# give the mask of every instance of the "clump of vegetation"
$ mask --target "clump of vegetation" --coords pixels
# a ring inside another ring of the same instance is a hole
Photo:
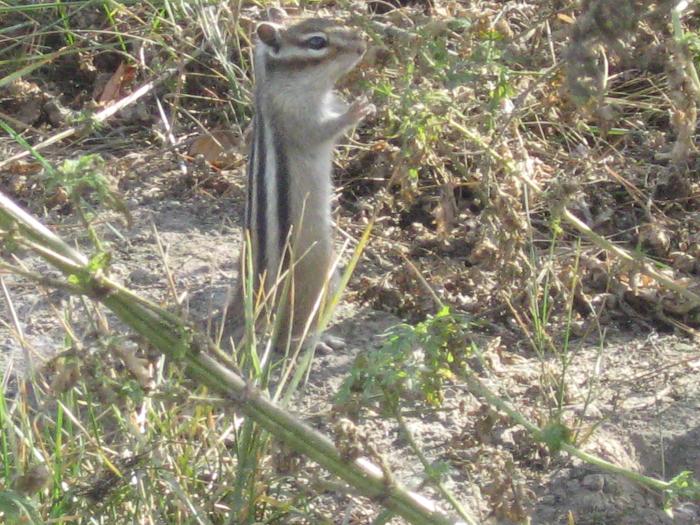
[[[358,357],[338,396],[339,403],[349,402],[351,395],[359,395],[362,403],[376,399],[383,411],[393,416],[404,409],[403,404],[440,406],[444,397],[444,383],[455,376],[466,373],[469,344],[466,338],[467,322],[451,313],[448,307],[444,307],[437,314],[414,326],[403,324],[398,325],[385,335],[385,341],[379,350],[367,352]]]

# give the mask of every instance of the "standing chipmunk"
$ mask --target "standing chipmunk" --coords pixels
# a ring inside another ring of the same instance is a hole
[[[255,114],[253,122],[252,144],[247,169],[248,184],[245,225],[252,243],[253,274],[256,297],[261,286],[274,297],[273,306],[280,305],[285,281],[278,277],[289,271],[292,280],[283,310],[282,341],[286,341],[290,329],[292,338],[300,338],[331,273],[333,250],[331,206],[332,192],[332,159],[336,140],[375,109],[363,98],[348,106],[333,93],[334,84],[358,63],[367,48],[360,34],[329,19],[311,18],[289,26],[284,25],[284,11],[274,10],[269,12],[271,21],[257,24],[254,54],[255,84]],[[242,323],[242,279],[229,317],[232,323]]]

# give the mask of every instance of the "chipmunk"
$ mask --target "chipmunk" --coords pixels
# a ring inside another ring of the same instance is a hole
[[[284,12],[276,9],[267,12],[271,20],[257,24],[254,54],[255,86],[252,142],[247,169],[248,185],[244,227],[250,236],[256,297],[261,288],[275,297],[273,305],[284,304],[282,338],[284,342],[289,332],[294,339],[300,339],[329,278],[333,261],[333,243],[331,210],[332,188],[332,159],[336,140],[375,109],[363,98],[348,106],[333,93],[334,84],[358,63],[367,48],[360,34],[329,19],[312,18],[287,26]],[[242,317],[242,279],[238,296],[231,308],[230,322],[241,325]],[[290,293],[283,299],[284,280],[279,278],[287,270],[291,275]]]

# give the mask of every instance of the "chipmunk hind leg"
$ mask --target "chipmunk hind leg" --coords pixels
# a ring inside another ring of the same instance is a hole
[[[309,319],[313,314],[313,319],[306,334],[307,340],[313,340],[319,316],[328,303],[336,292],[339,280],[336,271],[332,272],[333,260],[333,251],[331,245],[322,245],[313,248],[295,267],[294,275],[295,283],[302,283],[294,287],[294,305],[293,309],[294,319],[293,335],[298,340],[303,335]],[[345,348],[345,343],[342,339],[325,331],[317,340],[317,351],[321,353],[327,353]]]

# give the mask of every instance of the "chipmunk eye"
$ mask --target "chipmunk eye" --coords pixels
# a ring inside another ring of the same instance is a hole
[[[315,50],[319,50],[325,48],[328,44],[327,39],[321,36],[313,36],[306,41],[308,47]]]

